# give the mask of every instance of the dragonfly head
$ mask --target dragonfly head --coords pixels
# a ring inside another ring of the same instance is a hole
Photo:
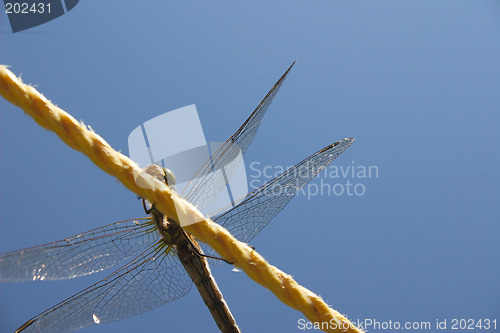
[[[170,169],[161,167],[155,164],[154,164],[147,166],[144,170],[149,174],[157,179],[165,182],[170,188],[175,189],[176,179],[174,174]]]

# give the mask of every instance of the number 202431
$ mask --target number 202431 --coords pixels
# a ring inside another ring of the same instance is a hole
[[[49,3],[46,4],[42,2],[36,3],[31,4],[25,3],[5,3],[6,13],[9,14],[41,14],[46,13],[50,14],[51,10],[51,4]]]
[[[497,326],[497,321],[495,318],[494,320],[486,319],[481,320],[481,319],[477,320],[471,319],[452,319],[451,325],[452,323],[451,329],[456,330],[465,330],[463,329],[472,330],[476,329],[480,330],[482,329],[487,330],[491,329],[491,328],[496,330]]]

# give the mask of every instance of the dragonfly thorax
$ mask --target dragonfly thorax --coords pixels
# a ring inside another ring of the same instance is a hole
[[[165,243],[169,244],[176,244],[179,237],[183,235],[181,228],[178,222],[167,217],[157,210],[153,208],[151,212],[151,216],[156,225],[156,229],[163,239]]]

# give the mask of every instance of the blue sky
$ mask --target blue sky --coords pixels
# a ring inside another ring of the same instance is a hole
[[[354,319],[431,322],[464,318],[500,320],[500,265],[499,151],[500,131],[500,36],[500,6],[495,1],[357,1],[280,1],[266,2],[192,1],[174,2],[84,1],[62,17],[26,32],[11,34],[6,15],[0,14],[0,63],[6,64],[26,82],[35,84],[46,97],[89,125],[116,149],[126,153],[128,133],[146,120],[179,107],[196,104],[208,141],[223,141],[236,130],[293,60],[298,61],[273,103],[245,160],[271,166],[293,165],[320,148],[345,137],[356,137],[356,142],[333,163],[338,166],[377,166],[378,177],[324,178],[328,184],[343,183],[363,184],[364,195],[319,195],[309,199],[299,195],[251,242],[269,261],[324,298],[332,307]],[[57,240],[116,221],[144,215],[136,196],[59,140],[4,100],[0,100],[0,252],[9,251]],[[239,326],[246,332],[298,331],[297,321],[303,317],[245,276],[224,265],[213,271]],[[0,285],[0,331],[12,331],[35,315],[106,276],[102,273],[67,281]],[[218,332],[196,289],[186,297],[140,316],[88,329],[84,332],[156,330]]]

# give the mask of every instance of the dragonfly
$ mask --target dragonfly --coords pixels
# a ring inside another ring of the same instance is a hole
[[[99,272],[121,264],[122,266],[100,281],[30,319],[14,332],[70,332],[93,325],[119,320],[144,313],[186,295],[194,283],[218,326],[222,332],[240,332],[238,327],[211,273],[209,263],[217,260],[212,249],[185,232],[177,221],[167,217],[142,199],[148,217],[125,220],[75,235],[56,242],[0,254],[0,282],[10,282],[70,279]],[[211,219],[228,230],[242,242],[248,243],[278,214],[303,187],[342,153],[353,143],[354,138],[347,138],[324,147],[286,171],[248,194],[231,207],[221,211]],[[265,113],[295,62],[294,62],[279,79],[240,128],[223,144],[199,170],[180,195],[198,207],[207,206],[224,187],[231,172],[222,178],[212,171],[222,168],[234,159],[235,153],[246,153],[256,134]],[[145,171],[173,186],[174,175],[158,165],[151,165]]]

